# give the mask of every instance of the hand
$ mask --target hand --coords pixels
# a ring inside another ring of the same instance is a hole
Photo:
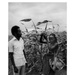
[[[17,73],[18,73],[18,68],[16,67],[14,67],[14,72]]]

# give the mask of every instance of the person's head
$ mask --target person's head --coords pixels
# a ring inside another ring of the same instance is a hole
[[[22,34],[21,33],[20,27],[15,25],[15,26],[12,27],[11,30],[12,35],[16,37],[16,38],[20,38]]]
[[[49,36],[49,41],[52,43],[56,43],[57,42],[57,38],[55,34],[53,33],[52,32]]]

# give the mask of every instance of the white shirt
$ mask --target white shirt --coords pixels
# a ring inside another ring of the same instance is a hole
[[[14,37],[13,39],[9,41],[9,52],[13,52],[14,54],[14,61],[16,66],[20,66],[25,65],[26,61],[26,60],[23,53],[24,47],[24,42],[22,38],[19,39],[21,40],[18,40]]]

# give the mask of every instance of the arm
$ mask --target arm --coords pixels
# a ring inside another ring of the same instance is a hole
[[[13,52],[9,52],[9,57],[14,68],[14,72],[17,73],[18,73],[18,70],[15,64],[13,56]]]
[[[42,36],[40,39],[40,43],[44,43],[46,44],[48,43],[44,41]]]
[[[17,73],[18,73],[18,70],[15,64],[13,54],[14,54],[13,51],[14,51],[13,48],[14,50],[13,45],[12,43],[9,43],[9,48],[8,46],[9,53],[9,57],[14,68],[14,72]]]
[[[13,56],[13,52],[9,52],[9,57],[12,63],[13,67],[16,67],[15,64]]]
[[[58,45],[56,42],[55,45],[54,45],[50,48],[55,49],[53,48],[57,49]]]
[[[47,43],[49,51],[51,51],[56,54],[58,49],[58,44],[56,43],[55,45],[51,46],[51,44],[49,42]]]
[[[25,58],[26,60],[26,55],[24,49],[23,52]]]

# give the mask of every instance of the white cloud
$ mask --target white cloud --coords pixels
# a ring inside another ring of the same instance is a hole
[[[39,22],[37,21],[42,21],[46,19],[52,20],[54,24],[55,24],[59,23],[61,26],[61,28],[63,24],[65,27],[66,23],[66,19],[67,13],[66,14],[67,10],[66,3],[9,3],[9,31],[10,33],[10,29],[13,25],[21,23],[18,21],[24,18],[32,18],[35,23]],[[31,22],[26,24],[31,24],[27,26],[29,26],[29,28],[30,28],[32,24]],[[63,28],[62,29],[63,31]]]

